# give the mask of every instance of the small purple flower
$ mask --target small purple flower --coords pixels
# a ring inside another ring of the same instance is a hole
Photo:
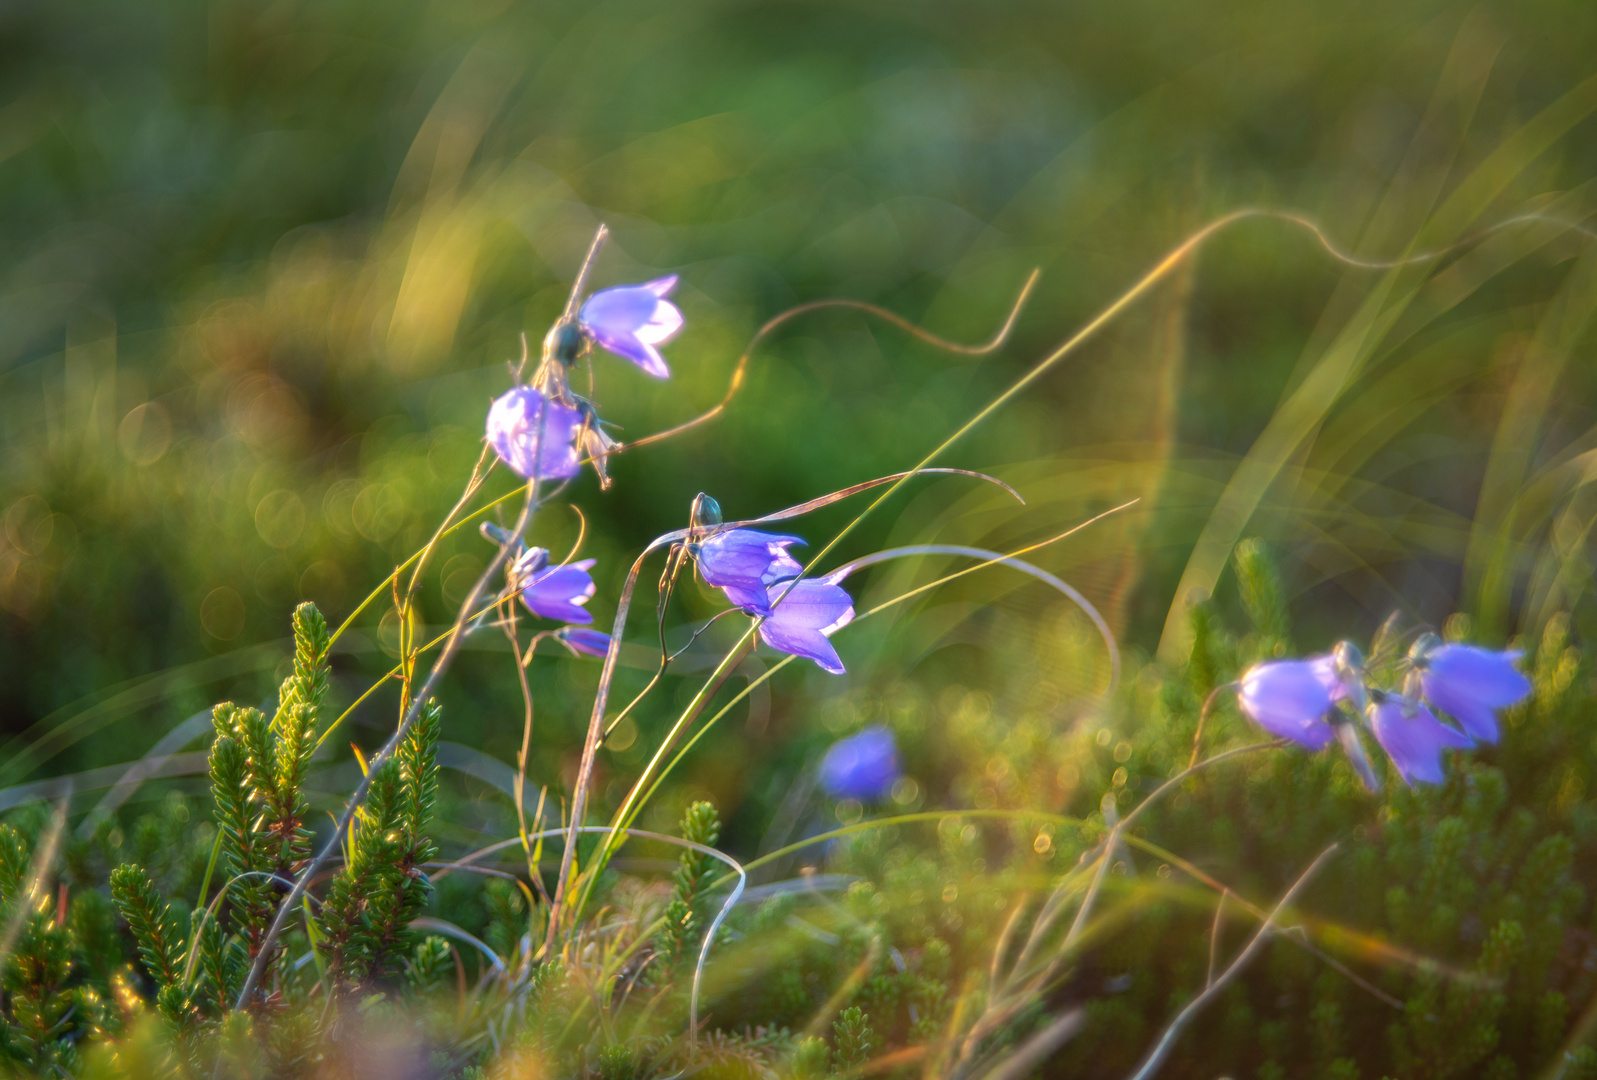
[[[1498,741],[1499,730],[1495,710],[1516,704],[1531,693],[1530,681],[1514,665],[1523,654],[1516,651],[1493,651],[1463,644],[1439,644],[1415,660],[1423,695],[1428,703],[1455,718],[1471,738],[1492,745]]]
[[[585,332],[604,349],[633,363],[652,376],[663,379],[669,377],[669,369],[657,348],[680,330],[684,321],[679,308],[663,298],[677,285],[677,277],[673,275],[635,286],[625,286],[604,290],[593,295],[582,306],[577,317]]]
[[[574,443],[583,425],[583,417],[579,410],[550,399],[532,386],[521,385],[513,388],[493,402],[487,416],[486,435],[488,442],[509,468],[526,479],[563,479],[574,475],[579,469],[579,459]]]
[[[767,588],[767,604],[770,614],[760,623],[759,634],[766,644],[780,651],[812,660],[826,672],[844,675],[845,668],[835,649],[828,640],[830,635],[850,622],[855,615],[850,595],[839,586],[825,579],[806,579],[793,583],[779,583]]]
[[[878,801],[887,797],[901,773],[894,739],[890,730],[881,726],[871,726],[832,745],[823,757],[819,767],[819,785],[833,799],[855,799],[863,802]]]
[[[1369,714],[1374,734],[1406,782],[1442,783],[1444,776],[1441,761],[1441,752],[1448,748],[1463,749],[1472,745],[1470,738],[1457,730],[1443,724],[1423,705],[1406,706],[1400,699],[1388,699],[1372,706]]]
[[[595,584],[588,571],[597,561],[591,559],[550,567],[546,550],[539,548],[530,548],[516,560],[510,578],[518,584],[523,601],[529,610],[540,617],[571,623],[587,624],[592,622],[592,615],[581,607],[595,594]]]
[[[1318,750],[1330,743],[1335,736],[1326,716],[1345,692],[1335,670],[1334,657],[1328,655],[1308,659],[1272,661],[1256,664],[1242,675],[1238,701],[1243,712],[1272,735],[1294,741],[1310,749]]]
[[[602,659],[607,656],[611,640],[611,636],[599,631],[583,627],[567,626],[556,632],[555,637],[573,651]]]
[[[789,545],[805,543],[801,538],[766,533],[751,529],[738,528],[717,533],[698,545],[695,554],[700,575],[707,584],[723,589],[731,602],[752,614],[768,616],[771,612],[767,592],[769,586],[798,577],[803,568],[786,550]]]

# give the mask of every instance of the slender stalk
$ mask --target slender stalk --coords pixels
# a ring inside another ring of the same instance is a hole
[[[1244,949],[1219,977],[1211,981],[1202,993],[1177,1014],[1147,1056],[1127,1080],[1147,1080],[1155,1074],[1168,1056],[1185,1027],[1227,987],[1253,958],[1274,930],[1277,919],[1328,858],[1338,849],[1334,842],[1320,854],[1291,886]]]

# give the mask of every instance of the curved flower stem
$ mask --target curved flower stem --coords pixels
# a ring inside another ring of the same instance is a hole
[[[1129,1076],[1127,1080],[1149,1080],[1160,1068],[1187,1024],[1223,991],[1252,959],[1274,930],[1277,919],[1328,858],[1339,848],[1334,842],[1318,856],[1285,893],[1248,944],[1219,977],[1209,982],[1205,989],[1174,1018],[1138,1068]]]
[[[1096,608],[1081,593],[1054,574],[1012,556],[1003,556],[989,550],[965,545],[929,544],[887,549],[852,561],[827,575],[827,579],[838,583],[855,570],[894,558],[918,555],[961,555],[986,560],[982,565],[1003,564],[1029,574],[1060,592],[1076,604],[1093,623],[1105,645],[1111,668],[1110,680],[1102,695],[1106,700],[1112,696],[1119,682],[1121,665],[1120,654],[1111,629]],[[1105,513],[1112,513],[1128,507],[1138,500],[1134,500]],[[1084,528],[1104,515],[1100,515],[1076,528]]]
[[[1206,721],[1221,692],[1228,689],[1235,689],[1239,684],[1235,682],[1230,682],[1214,688],[1207,697],[1201,710],[1194,734],[1192,751],[1188,767],[1190,769],[1197,764],[1199,754]]]
[[[739,357],[723,400],[698,417],[668,429],[616,447],[612,452],[618,452],[665,440],[713,420],[726,409],[742,387],[750,358],[757,345],[775,329],[794,318],[819,310],[839,308],[857,310],[879,317],[924,342],[942,350],[968,356],[985,355],[1001,347],[1008,338],[1042,272],[1039,268],[1031,271],[1003,324],[987,342],[974,345],[963,345],[938,336],[886,308],[863,301],[839,298],[817,300],[793,307],[771,318],[757,330]]]

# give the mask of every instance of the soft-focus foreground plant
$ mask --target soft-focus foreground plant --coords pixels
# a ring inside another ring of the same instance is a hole
[[[1597,1056],[1583,1046],[1597,1022],[1597,950],[1590,931],[1597,878],[1597,819],[1583,795],[1597,779],[1590,672],[1558,614],[1507,650],[1473,644],[1466,617],[1436,629],[1395,618],[1377,630],[1367,655],[1347,640],[1321,651],[1295,649],[1281,584],[1264,544],[1205,534],[1187,576],[1213,585],[1212,550],[1224,548],[1254,627],[1238,637],[1199,589],[1171,613],[1164,664],[1140,661],[1129,675],[1107,622],[1070,584],[1024,558],[1137,503],[1105,500],[1086,521],[1052,522],[1041,540],[997,550],[954,542],[888,547],[821,569],[897,491],[926,477],[1020,494],[991,476],[933,463],[1178,268],[1213,234],[1256,217],[1316,228],[1291,214],[1234,212],[1191,236],[1115,302],[908,469],[736,522],[707,494],[637,555],[617,596],[602,596],[579,540],[564,557],[532,542],[584,466],[611,486],[610,458],[658,440],[617,441],[594,389],[579,395],[572,379],[600,348],[663,380],[671,373],[660,350],[683,325],[670,278],[586,292],[602,228],[538,357],[486,411],[484,450],[451,513],[366,601],[392,596],[397,716],[391,735],[334,794],[313,786],[313,765],[341,723],[331,703],[331,658],[363,605],[335,630],[309,602],[294,613],[292,664],[270,710],[223,702],[210,711],[209,813],[177,794],[127,827],[111,801],[69,830],[67,801],[24,804],[0,831],[4,1021],[0,1053],[14,1071],[36,1075],[597,1077],[922,1075],[938,1077],[1103,1076],[1597,1076]],[[688,800],[674,836],[639,827],[683,762],[786,667],[857,676],[851,629],[976,572],[1019,572],[1071,603],[1102,659],[1068,722],[1017,707],[1035,680],[935,695],[905,679],[855,711],[750,859],[727,854],[715,806]],[[450,668],[468,641],[503,638],[523,705],[518,768],[499,779],[514,805],[514,833],[443,847],[439,782]],[[1330,254],[1384,275],[1333,350],[1346,379],[1409,308],[1436,302],[1438,263],[1460,266],[1494,239],[1561,224],[1538,213],[1481,230],[1481,192],[1443,208],[1421,253],[1381,264]],[[527,784],[544,643],[574,665],[600,661],[587,727],[563,793]],[[466,529],[494,545],[448,628],[428,639],[417,612],[420,582],[440,543]],[[943,566],[942,576],[863,602],[854,576],[899,559]],[[631,774],[599,761],[650,710],[667,718]],[[868,494],[871,500],[803,562],[802,520]],[[950,757],[970,799],[934,809],[916,775]],[[654,628],[639,636],[630,609],[658,568]],[[484,485],[501,464],[523,482],[492,500]],[[670,876],[648,873],[636,850],[670,854]],[[778,660],[752,671],[745,663],[762,643]],[[152,764],[117,781],[124,793],[147,780]],[[726,405],[660,435],[690,433]],[[591,625],[614,602],[608,633]]]

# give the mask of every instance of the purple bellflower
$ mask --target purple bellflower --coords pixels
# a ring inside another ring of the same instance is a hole
[[[606,350],[633,363],[649,375],[663,379],[669,377],[669,370],[657,347],[667,341],[681,329],[684,321],[679,309],[665,298],[677,284],[678,278],[674,275],[637,285],[607,289],[592,295],[581,307],[577,318],[586,335]]]
[[[855,614],[850,595],[838,585],[826,579],[805,579],[795,582],[782,582],[767,588],[767,610],[771,613],[760,623],[759,634],[766,644],[782,652],[811,659],[823,670],[833,674],[844,674],[846,670],[838,654],[827,638],[852,620]],[[758,613],[745,608],[751,614]]]
[[[886,727],[872,726],[833,744],[822,758],[819,768],[819,786],[833,799],[854,799],[863,802],[880,801],[888,796],[901,773],[893,734]]]
[[[516,582],[526,607],[540,617],[570,623],[587,624],[592,622],[592,615],[582,607],[595,594],[595,584],[588,571],[597,561],[590,559],[550,567],[548,563],[548,553],[542,548],[530,548],[516,560],[511,572],[511,580]]]
[[[493,401],[487,417],[486,439],[509,468],[526,479],[563,479],[575,475],[580,464],[575,442],[584,425],[584,418],[580,410],[548,397],[532,386],[519,385]]]
[[[700,575],[707,584],[723,589],[731,603],[751,613],[764,616],[772,614],[767,591],[770,586],[799,577],[803,568],[786,550],[790,545],[805,543],[801,538],[766,533],[752,529],[736,528],[717,533],[696,546],[695,555]]]
[[[593,629],[577,626],[567,626],[556,632],[554,637],[574,652],[603,659],[607,655],[611,640],[610,635]]]
[[[1514,665],[1523,654],[1516,651],[1492,651],[1469,645],[1439,643],[1433,635],[1426,635],[1416,642],[1411,654],[1424,700],[1455,719],[1474,741],[1493,744],[1498,741],[1499,729],[1495,710],[1516,704],[1531,693],[1531,683]]]
[[[1444,778],[1441,760],[1442,751],[1449,748],[1462,749],[1474,745],[1468,736],[1438,721],[1431,711],[1423,705],[1415,705],[1396,698],[1387,698],[1372,705],[1368,715],[1376,738],[1406,782],[1412,786],[1415,782],[1441,783]]]
[[[1291,740],[1313,750],[1321,749],[1334,740],[1335,734],[1326,717],[1345,693],[1336,671],[1335,657],[1328,654],[1307,659],[1270,661],[1256,664],[1245,672],[1240,682],[1239,703],[1244,714],[1272,735]]]

